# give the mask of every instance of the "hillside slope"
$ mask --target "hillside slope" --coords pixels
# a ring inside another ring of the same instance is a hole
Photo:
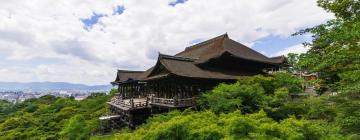
[[[99,124],[98,117],[106,113],[106,103],[109,99],[109,95],[101,94],[94,94],[86,99],[79,101],[72,100],[68,98],[49,96],[44,96],[38,99],[30,99],[12,106],[7,103],[0,103],[0,139],[3,140],[26,139],[88,139],[91,133],[96,133],[99,129]]]

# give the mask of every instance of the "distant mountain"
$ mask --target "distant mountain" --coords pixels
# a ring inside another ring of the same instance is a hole
[[[0,91],[16,91],[25,90],[40,91],[59,90],[102,90],[104,91],[109,90],[111,89],[111,85],[98,85],[92,86],[81,84],[77,84],[62,82],[30,82],[26,83],[14,82],[0,82]]]

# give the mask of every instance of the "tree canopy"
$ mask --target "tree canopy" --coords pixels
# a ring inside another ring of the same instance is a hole
[[[0,119],[0,139],[4,140],[25,139],[88,139],[92,133],[97,132],[99,128],[99,124],[98,117],[105,114],[107,110],[105,102],[109,100],[109,96],[104,94],[94,94],[86,99],[81,101],[76,101],[69,98],[56,97],[47,95],[37,99],[30,99],[20,103],[14,104],[0,102],[0,115],[2,115]]]
[[[311,48],[299,61],[300,66],[314,72],[319,72],[321,78],[334,89],[344,93],[355,94],[359,97],[358,93],[360,92],[360,14],[360,1],[356,0],[319,0],[318,5],[327,11],[333,13],[336,18],[318,26],[302,30],[294,35],[299,35],[308,33],[312,34],[312,42],[305,43]]]

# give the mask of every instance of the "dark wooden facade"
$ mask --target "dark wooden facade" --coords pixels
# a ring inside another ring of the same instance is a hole
[[[145,121],[151,114],[173,109],[193,107],[197,106],[196,100],[201,93],[211,89],[220,83],[231,83],[242,77],[265,73],[264,72],[265,69],[275,69],[280,67],[285,61],[284,57],[279,57],[269,58],[231,39],[225,34],[187,48],[183,51],[173,56],[160,54],[157,62],[153,67],[145,71],[136,71],[118,70],[117,76],[114,82],[110,82],[115,86],[118,86],[119,93],[115,95],[109,103],[112,113],[121,116],[121,121],[133,127]]]

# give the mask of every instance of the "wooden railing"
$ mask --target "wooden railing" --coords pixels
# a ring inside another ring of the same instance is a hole
[[[129,108],[136,108],[148,106],[149,104],[150,103],[174,106],[175,107],[182,107],[195,106],[196,104],[196,99],[195,97],[191,98],[175,98],[171,99],[167,98],[160,98],[152,97],[144,99],[132,98],[128,99],[124,99],[120,96],[118,95],[116,95],[112,97],[111,102],[113,104]]]
[[[194,98],[187,98],[185,99],[177,99],[177,106],[194,106],[195,104],[196,99]]]
[[[196,103],[196,98],[183,98],[179,99],[175,98],[174,99],[160,98],[152,97],[151,99],[151,103],[160,104],[168,105],[172,105],[178,107],[194,106]]]
[[[175,104],[174,99],[159,98],[157,98],[153,97],[151,101],[152,101],[152,103],[168,104],[174,104],[174,102]]]
[[[132,108],[143,107],[148,106],[149,101],[148,97],[146,100],[142,100],[134,101],[134,99],[133,98],[127,99],[122,99],[122,97],[117,95],[113,96],[110,102],[116,105],[117,105],[125,107]]]
[[[133,101],[131,98],[130,103],[130,105],[133,109],[135,106],[135,108],[139,107],[143,107],[148,106],[148,99],[144,101]]]

